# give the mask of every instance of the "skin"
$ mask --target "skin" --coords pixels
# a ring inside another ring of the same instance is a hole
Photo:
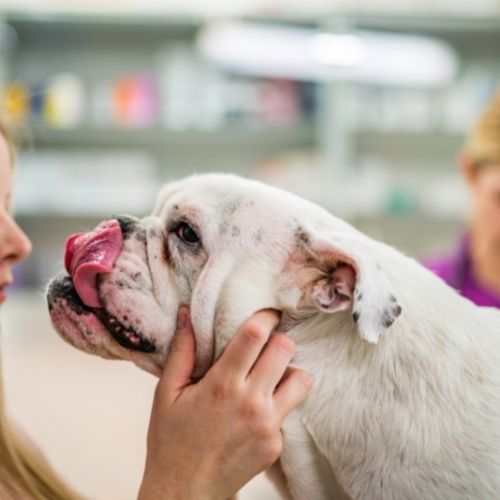
[[[178,326],[164,370],[156,389],[152,409],[148,434],[148,447],[144,475],[139,494],[139,500],[218,500],[231,497],[254,476],[274,463],[280,455],[282,447],[281,425],[286,416],[305,398],[311,386],[311,377],[303,371],[287,367],[295,349],[293,341],[283,334],[270,335],[279,323],[279,317],[276,311],[259,311],[241,326],[219,359],[201,380],[192,384],[191,375],[194,365],[196,345],[187,307],[182,307],[179,312]],[[9,149],[5,139],[0,134],[0,304],[6,300],[6,288],[12,281],[12,269],[15,264],[27,257],[31,250],[31,243],[13,219],[10,210],[12,171]]]
[[[138,500],[221,500],[232,496],[255,475],[269,467],[279,458],[282,448],[281,426],[285,418],[306,396],[311,387],[311,377],[304,371],[287,367],[295,350],[294,342],[284,334],[270,335],[279,322],[278,313],[269,310],[258,312],[243,324],[231,340],[220,358],[200,381],[192,384],[190,377],[195,363],[195,342],[187,309],[183,307],[179,312],[178,328],[163,373],[156,390],[148,437],[148,449],[144,478]]]
[[[475,277],[481,285],[500,295],[500,163],[490,163],[478,168],[473,160],[464,154],[461,159],[461,169],[468,186],[472,201],[472,209],[470,225],[471,251],[472,267]]]
[[[28,256],[31,250],[31,244],[29,240],[12,218],[10,211],[11,199],[12,171],[9,150],[7,143],[4,138],[0,134],[0,306],[6,299],[6,288],[12,281],[12,269],[15,264]]]

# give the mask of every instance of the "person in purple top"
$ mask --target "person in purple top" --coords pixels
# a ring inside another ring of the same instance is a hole
[[[470,221],[466,232],[461,235],[455,247],[446,255],[425,260],[424,264],[463,295],[478,305],[485,306],[500,307],[500,89],[470,133],[460,158],[460,166],[471,195],[472,205]]]

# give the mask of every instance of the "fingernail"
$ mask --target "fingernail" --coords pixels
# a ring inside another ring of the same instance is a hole
[[[177,319],[177,329],[179,330],[183,330],[187,329],[189,320],[189,310],[187,306],[181,306],[179,309]]]

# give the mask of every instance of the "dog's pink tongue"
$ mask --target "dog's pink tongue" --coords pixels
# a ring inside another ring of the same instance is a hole
[[[65,267],[72,279],[77,293],[85,305],[96,308],[102,306],[97,291],[96,280],[97,274],[110,272],[123,246],[123,241],[121,229],[117,220],[109,220],[101,223],[90,233],[77,233],[68,238],[66,243],[65,262]]]

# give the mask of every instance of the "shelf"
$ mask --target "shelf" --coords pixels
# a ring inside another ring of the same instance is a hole
[[[35,46],[59,48],[62,39],[70,40],[74,44],[84,46],[97,46],[106,47],[113,44],[113,40],[126,38],[128,43],[141,47],[154,45],[170,40],[192,40],[202,25],[202,20],[187,17],[173,16],[143,16],[111,15],[104,13],[99,15],[93,14],[70,15],[64,14],[20,14],[6,13],[2,15],[0,10],[0,19],[13,27],[20,43]]]
[[[364,2],[358,9],[348,1],[318,5],[313,2],[309,8],[307,4],[301,4],[300,8],[262,9],[226,4],[223,9],[202,9],[198,2],[186,2],[168,5],[159,3],[156,7],[148,3],[132,2],[125,6],[121,3],[113,2],[102,3],[74,2],[69,3],[57,2],[51,6],[47,1],[42,8],[33,8],[32,2],[9,1],[0,8],[0,14],[4,19],[29,23],[51,22],[56,23],[94,23],[116,25],[177,26],[196,27],[210,19],[224,17],[236,17],[258,22],[271,22],[283,24],[317,26],[355,26],[374,29],[393,30],[413,30],[429,32],[445,32],[456,31],[481,32],[488,31],[499,35],[500,10],[496,8],[491,9],[454,6],[452,13],[450,5],[435,3],[416,4],[410,8],[406,5],[398,6],[397,2],[377,4],[376,9],[370,9]]]
[[[436,10],[427,14],[420,12],[403,12],[389,13],[371,12],[340,11],[333,14],[330,20],[332,25],[344,23],[344,26],[366,29],[373,29],[403,31],[413,31],[424,32],[428,34],[435,33],[443,34],[457,32],[488,34],[500,36],[499,26],[500,22],[500,9],[489,14],[481,12],[474,13],[470,11],[461,13],[459,9],[454,14],[446,15]],[[329,18],[325,17],[327,23]]]
[[[0,17],[9,22],[19,22],[29,24],[68,24],[79,25],[91,24],[117,26],[124,25],[153,27],[182,27],[192,29],[200,26],[206,18],[202,13],[186,10],[182,13],[177,7],[174,12],[168,9],[151,9],[150,5],[141,8],[140,4],[136,4],[136,8],[125,8],[122,4],[118,8],[111,5],[107,8],[100,5],[93,8],[84,4],[79,7],[75,4],[64,7],[60,2],[59,6],[39,8],[17,6],[13,7],[0,7]]]
[[[358,144],[364,148],[370,148],[376,146],[383,145],[388,146],[395,145],[399,148],[409,147],[436,146],[440,148],[459,148],[465,139],[465,132],[460,132],[440,129],[432,130],[406,130],[402,129],[398,130],[393,129],[385,130],[373,130],[368,129],[364,130],[352,130],[353,136]]]
[[[457,131],[438,128],[427,127],[425,130],[419,129],[392,128],[380,128],[369,128],[351,129],[352,133],[359,137],[374,137],[379,138],[394,139],[398,140],[407,138],[411,139],[430,140],[436,139],[439,140],[462,140],[465,136],[465,132],[456,130]]]
[[[247,145],[256,146],[277,145],[283,147],[294,147],[311,145],[314,141],[314,128],[312,124],[305,123],[291,127],[248,127],[236,126],[213,130],[196,130],[176,131],[158,127],[149,129],[117,128],[100,128],[84,127],[73,129],[56,129],[44,127],[34,127],[27,133],[28,141],[36,147],[60,147],[79,146],[83,147],[92,146],[101,147],[105,146],[126,147],[179,148],[205,146],[238,147]]]

